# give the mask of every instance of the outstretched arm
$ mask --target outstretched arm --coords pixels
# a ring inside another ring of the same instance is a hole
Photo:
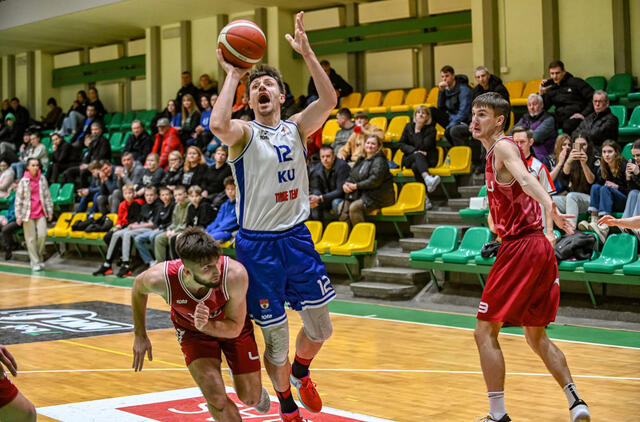
[[[301,54],[309,70],[318,93],[318,100],[313,102],[301,112],[291,117],[291,120],[297,123],[303,139],[319,129],[328,117],[333,109],[336,105],[337,101],[336,93],[328,76],[322,68],[315,54],[311,48],[304,27],[303,18],[304,12],[300,12],[296,15],[295,22],[295,38],[288,34],[285,37],[295,51]]]
[[[640,216],[637,216],[626,218],[617,219],[610,215],[604,215],[598,222],[598,224],[605,224],[609,226],[617,226],[622,228],[631,229],[640,229]]]

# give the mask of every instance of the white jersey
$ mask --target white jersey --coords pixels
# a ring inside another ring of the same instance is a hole
[[[252,131],[251,138],[240,155],[229,162],[236,182],[236,211],[240,228],[257,231],[283,231],[303,222],[308,218],[310,211],[308,192],[309,188],[306,160],[306,147],[295,123],[288,121],[282,121],[274,128],[263,125],[255,121],[249,122]]]

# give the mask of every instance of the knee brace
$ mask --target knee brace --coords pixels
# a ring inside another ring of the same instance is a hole
[[[303,328],[306,335],[312,342],[322,343],[331,337],[333,331],[327,304],[318,308],[312,308],[300,311],[298,311],[303,321]]]
[[[264,357],[271,363],[276,366],[283,366],[288,361],[289,341],[289,332],[287,323],[283,323],[275,326],[261,327],[265,343],[265,348]]]

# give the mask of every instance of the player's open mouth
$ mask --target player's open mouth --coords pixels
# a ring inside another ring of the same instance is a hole
[[[260,94],[258,98],[258,103],[261,104],[265,104],[270,102],[269,96],[266,94]]]

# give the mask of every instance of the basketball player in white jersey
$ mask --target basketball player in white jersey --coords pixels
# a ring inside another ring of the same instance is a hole
[[[279,72],[271,66],[257,65],[251,73],[248,86],[249,104],[256,116],[254,121],[231,120],[231,112],[236,86],[249,69],[238,68],[225,61],[219,48],[217,52],[219,62],[227,74],[212,114],[210,130],[229,147],[229,160],[236,182],[237,197],[236,206],[240,229],[236,239],[236,256],[249,272],[247,303],[250,315],[262,330],[266,345],[264,363],[279,398],[281,418],[285,421],[303,421],[291,394],[290,385],[294,385],[304,406],[312,412],[320,412],[322,402],[310,378],[309,365],[333,331],[327,305],[336,295],[304,222],[309,216],[308,186],[305,139],[323,124],[336,104],[335,90],[310,47],[303,25],[303,11],[295,17],[295,37],[285,36],[292,48],[302,56],[316,85],[319,98],[288,121],[281,121],[281,106],[285,100],[284,86]],[[291,366],[289,359],[289,335],[285,303],[300,313],[304,326],[297,335],[295,360]]]

